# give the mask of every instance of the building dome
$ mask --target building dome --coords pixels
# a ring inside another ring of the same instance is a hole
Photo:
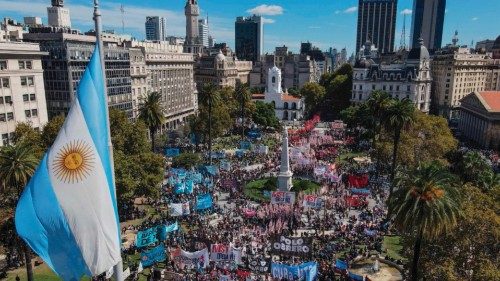
[[[355,64],[355,68],[369,68],[371,65],[371,60],[367,60],[366,57],[363,56],[361,59],[357,60]]]
[[[495,41],[493,47],[493,49],[500,49],[500,36],[498,36]]]
[[[424,42],[424,41],[421,37],[419,40],[419,46],[417,47],[412,48],[408,55],[408,59],[411,60],[428,60],[430,59],[430,55],[428,49],[425,47]]]
[[[225,59],[225,57],[221,50],[219,50],[219,53],[215,56],[217,57],[215,57],[217,61],[224,61]]]

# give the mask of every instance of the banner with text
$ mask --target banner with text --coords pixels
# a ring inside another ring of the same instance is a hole
[[[174,217],[179,216],[189,215],[190,213],[189,201],[185,203],[171,203],[169,206],[170,212],[170,216]]]
[[[195,252],[188,252],[178,248],[171,252],[171,257],[174,262],[182,269],[186,268],[195,268],[193,269],[206,268],[209,263],[209,258],[208,249],[206,248],[202,250]]]
[[[141,254],[141,262],[143,267],[147,267],[152,265],[157,262],[160,262],[165,261],[166,257],[165,248],[163,244],[160,244],[160,245],[154,248],[149,251],[143,252]]]
[[[271,203],[274,204],[290,204],[290,205],[294,204],[295,200],[295,193],[293,192],[277,191],[273,191],[271,194]]]
[[[271,266],[271,259],[259,258],[250,258],[249,261],[249,269],[254,272],[259,273],[261,274],[270,272]]]
[[[313,281],[317,279],[317,273],[318,271],[316,262],[310,262],[297,265],[292,265],[294,266],[282,264],[272,263],[271,269],[272,277],[281,280],[288,280]]]
[[[300,256],[305,257],[310,255],[312,250],[311,244],[312,244],[312,237],[306,237],[298,238],[281,236],[277,239],[272,240],[272,247],[271,252],[279,255]]]
[[[145,247],[149,245],[151,245],[157,242],[158,242],[157,235],[158,231],[157,227],[153,227],[143,231],[139,231],[137,234],[136,239],[136,243],[135,243],[138,248]]]
[[[220,262],[229,262],[229,261],[233,262],[237,264],[241,264],[241,258],[242,254],[241,249],[232,247],[232,246],[227,245],[223,244],[211,244],[210,256],[210,260]]]
[[[212,196],[209,194],[205,194],[203,195],[199,195],[197,198],[196,206],[196,210],[203,210],[211,208],[213,205]]]
[[[319,209],[323,206],[323,201],[320,197],[313,195],[304,195],[303,203],[303,207],[305,207]]]

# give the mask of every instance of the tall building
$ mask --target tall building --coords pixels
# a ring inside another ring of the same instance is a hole
[[[199,32],[199,37],[202,44],[205,48],[208,48],[209,46],[209,33],[208,20],[206,19],[200,19],[198,20]]]
[[[356,51],[359,51],[364,43],[369,40],[374,43],[377,48],[383,53],[393,52],[394,48],[395,34],[397,11],[397,0],[359,0],[358,12],[357,35]]]
[[[458,117],[458,110],[461,99],[473,92],[481,92],[485,90],[488,71],[488,62],[486,54],[471,53],[470,48],[464,48],[452,45],[449,46],[436,52],[431,63],[431,69],[433,81],[432,94],[432,105],[434,113],[453,119]]]
[[[31,124],[33,128],[40,129],[47,123],[48,119],[41,58],[48,53],[40,51],[39,44],[15,42],[0,42],[0,133],[1,139],[0,146],[7,145],[12,142],[13,134],[18,123],[25,122]]]
[[[81,78],[95,46],[95,35],[83,35],[74,30],[65,28],[46,27],[30,28],[30,33],[24,34],[24,41],[39,43],[42,51],[50,53],[42,58],[42,62],[48,113],[49,119],[62,114],[67,114]],[[106,73],[108,98],[109,106],[126,112],[130,118],[133,118],[133,105],[131,91],[130,64],[129,51],[120,46],[122,38],[110,34],[103,34]]]
[[[0,42],[3,41],[22,41],[23,37],[23,35],[26,31],[26,29],[24,25],[11,18],[4,18],[2,22],[0,24]]]
[[[485,90],[488,91],[500,91],[500,36],[498,36],[489,50],[492,54],[490,59],[488,59],[488,70],[486,79],[486,83]]]
[[[147,17],[146,18],[145,26],[146,36],[146,40],[153,41],[165,41],[166,39],[166,20],[164,17],[154,16],[149,16]]]
[[[246,60],[254,62],[258,61],[263,53],[263,20],[261,16],[254,15],[246,18],[244,17],[237,17],[235,24],[235,48],[236,54],[239,59]]]
[[[58,27],[62,27],[71,28],[71,26],[70,13],[68,9],[64,8],[64,0],[52,0],[51,3],[52,3],[52,7],[48,7],[47,9],[48,15],[48,22],[49,26]]]
[[[184,51],[188,53],[200,54],[203,50],[203,45],[200,39],[199,32],[199,23],[198,18],[199,14],[199,8],[197,0],[187,0],[185,7],[186,25],[186,38]]]
[[[435,50],[441,48],[445,13],[446,7],[446,0],[414,0],[412,21],[411,36],[410,43],[411,41],[411,47],[415,46],[419,47],[419,38],[422,38],[426,47],[430,50]]]
[[[374,46],[369,40],[359,52],[360,59],[357,60],[353,70],[353,86],[351,100],[353,104],[359,103],[365,101],[370,97],[372,92],[378,90],[386,92],[392,97],[400,100],[405,98],[409,99],[414,103],[415,107],[425,113],[429,112],[430,107],[431,95],[430,56],[427,49],[421,40],[419,47],[413,47],[405,60],[395,60],[388,64],[382,62],[380,57]]]

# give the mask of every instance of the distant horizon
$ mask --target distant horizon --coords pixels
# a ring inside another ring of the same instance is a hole
[[[234,50],[234,24],[236,17],[257,14],[264,16],[264,53],[273,53],[276,47],[285,45],[293,52],[299,52],[301,42],[310,42],[315,46],[326,52],[330,47],[340,50],[346,47],[348,55],[355,53],[358,0],[327,1],[323,0],[311,0],[306,3],[295,1],[277,0],[270,2],[264,2],[253,0],[241,1],[220,0],[216,1],[198,0],[200,8],[200,18],[208,17],[210,33],[218,43],[225,42]],[[165,17],[167,22],[167,36],[185,37],[184,0],[172,0],[167,3],[157,0],[144,0],[139,7],[133,0],[111,1],[100,0],[103,17],[103,30],[112,30],[116,33],[130,35],[139,40],[145,39],[145,25],[146,16],[156,16]],[[471,1],[467,0],[448,0],[447,4],[442,44],[444,46],[450,43],[455,31],[459,32],[459,45],[470,45],[487,39],[494,40],[500,35],[500,30],[493,28],[496,14],[500,9],[500,1],[482,0]],[[50,0],[0,0],[2,11],[1,18],[8,17],[23,23],[23,17],[35,16],[42,18],[42,22],[47,26],[47,9],[50,5]],[[65,0],[65,8],[69,8],[73,28],[84,32],[93,29],[92,13],[93,7],[91,0]],[[413,0],[399,0],[395,39],[395,49],[399,48],[404,18],[406,14],[406,46],[410,45]],[[125,33],[122,32],[122,15],[120,11],[120,5],[124,5]]]

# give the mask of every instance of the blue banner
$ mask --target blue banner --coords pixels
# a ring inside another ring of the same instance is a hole
[[[335,267],[338,269],[343,270],[347,270],[348,266],[347,262],[337,259],[335,263]]]
[[[196,210],[203,210],[211,208],[213,205],[212,196],[209,194],[205,194],[203,195],[199,195],[197,198],[196,206]]]
[[[349,279],[353,281],[364,281],[364,277],[360,275],[359,275],[349,272]]]
[[[150,228],[143,231],[139,231],[137,234],[136,239],[136,246],[140,248],[143,247],[156,243],[158,241],[157,236],[157,227],[152,227],[154,228]]]
[[[247,141],[241,141],[240,144],[240,149],[249,150],[251,147],[251,142]]]
[[[294,265],[294,266],[282,264],[272,263],[271,268],[272,277],[280,279],[291,280],[312,281],[317,280],[317,273],[318,271],[316,262],[309,262],[298,265]]]
[[[368,195],[370,194],[370,190],[368,189],[359,189],[353,188],[349,190],[351,191],[351,193],[355,194]]]
[[[149,251],[141,253],[141,262],[143,267],[148,267],[152,265],[157,262],[161,262],[166,260],[166,255],[165,248],[163,244],[160,244],[160,245],[154,248]]]
[[[162,225],[158,226],[158,236],[159,240],[164,241],[167,237],[169,232],[177,231],[179,228],[178,223],[176,222],[172,224],[167,226],[166,225]]]
[[[165,151],[165,155],[168,157],[175,157],[179,155],[180,153],[180,149],[178,148],[166,148]]]

